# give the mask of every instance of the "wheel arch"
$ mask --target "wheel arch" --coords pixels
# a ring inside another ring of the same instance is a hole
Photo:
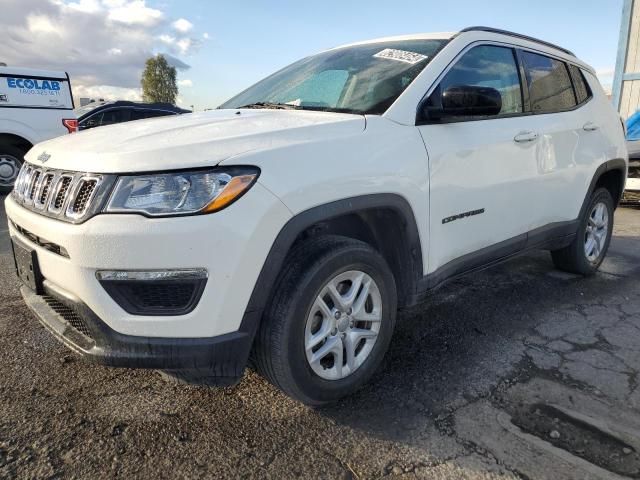
[[[312,235],[340,235],[364,241],[378,250],[388,262],[398,286],[399,306],[412,297],[423,274],[422,251],[417,223],[411,207],[405,198],[396,194],[371,194],[339,200],[315,207],[297,214],[288,221],[277,236],[270,250],[254,287],[239,330],[252,334],[256,331],[264,310],[272,295],[272,286],[275,285],[287,255],[296,244]]]
[[[578,218],[582,218],[588,205],[592,193],[598,188],[602,187],[607,188],[610,192],[614,201],[614,208],[617,208],[623,194],[627,175],[627,161],[623,159],[612,159],[600,165],[596,170],[593,176],[589,187],[586,193]]]
[[[31,141],[19,135],[11,133],[0,133],[0,146],[5,145],[11,145],[16,147],[20,149],[26,153],[34,145]]]

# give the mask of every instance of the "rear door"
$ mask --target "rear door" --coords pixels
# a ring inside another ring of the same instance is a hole
[[[533,190],[536,194],[530,199],[534,208],[532,229],[560,222],[575,221],[584,198],[584,192],[593,174],[592,167],[604,154],[599,129],[599,123],[591,93],[579,69],[558,58],[536,52],[524,50],[520,52],[528,87],[531,112],[529,128],[538,135],[535,147],[537,173]]]
[[[491,44],[473,46],[461,55],[439,81],[439,90],[443,92],[450,86],[478,86],[495,88],[501,93],[502,109],[497,115],[489,117],[457,118],[446,123],[433,123],[419,126],[429,157],[430,179],[430,226],[429,271],[448,276],[521,249],[526,241],[526,233],[536,221],[533,217],[536,210],[532,204],[537,194],[534,185],[537,174],[535,136],[531,126],[531,116],[525,114],[521,75],[515,49],[504,45]]]

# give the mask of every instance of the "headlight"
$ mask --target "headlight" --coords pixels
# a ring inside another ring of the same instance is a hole
[[[234,202],[254,184],[260,172],[256,167],[235,167],[233,168],[159,174],[147,174],[119,177],[106,207],[104,211],[112,213],[141,213],[152,216],[181,215],[199,213],[211,213],[222,209]]]

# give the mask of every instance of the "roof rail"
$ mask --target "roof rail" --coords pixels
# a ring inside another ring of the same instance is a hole
[[[575,57],[576,56],[573,52],[569,50],[549,42],[545,41],[529,36],[505,30],[482,26],[474,26],[463,29],[459,33],[475,31],[479,31],[499,34],[506,35],[525,40],[530,41],[544,45],[561,51]]]

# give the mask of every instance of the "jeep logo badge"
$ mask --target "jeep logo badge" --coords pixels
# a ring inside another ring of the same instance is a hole
[[[37,158],[40,162],[44,163],[48,161],[50,159],[51,155],[46,153],[47,152],[42,152]]]

